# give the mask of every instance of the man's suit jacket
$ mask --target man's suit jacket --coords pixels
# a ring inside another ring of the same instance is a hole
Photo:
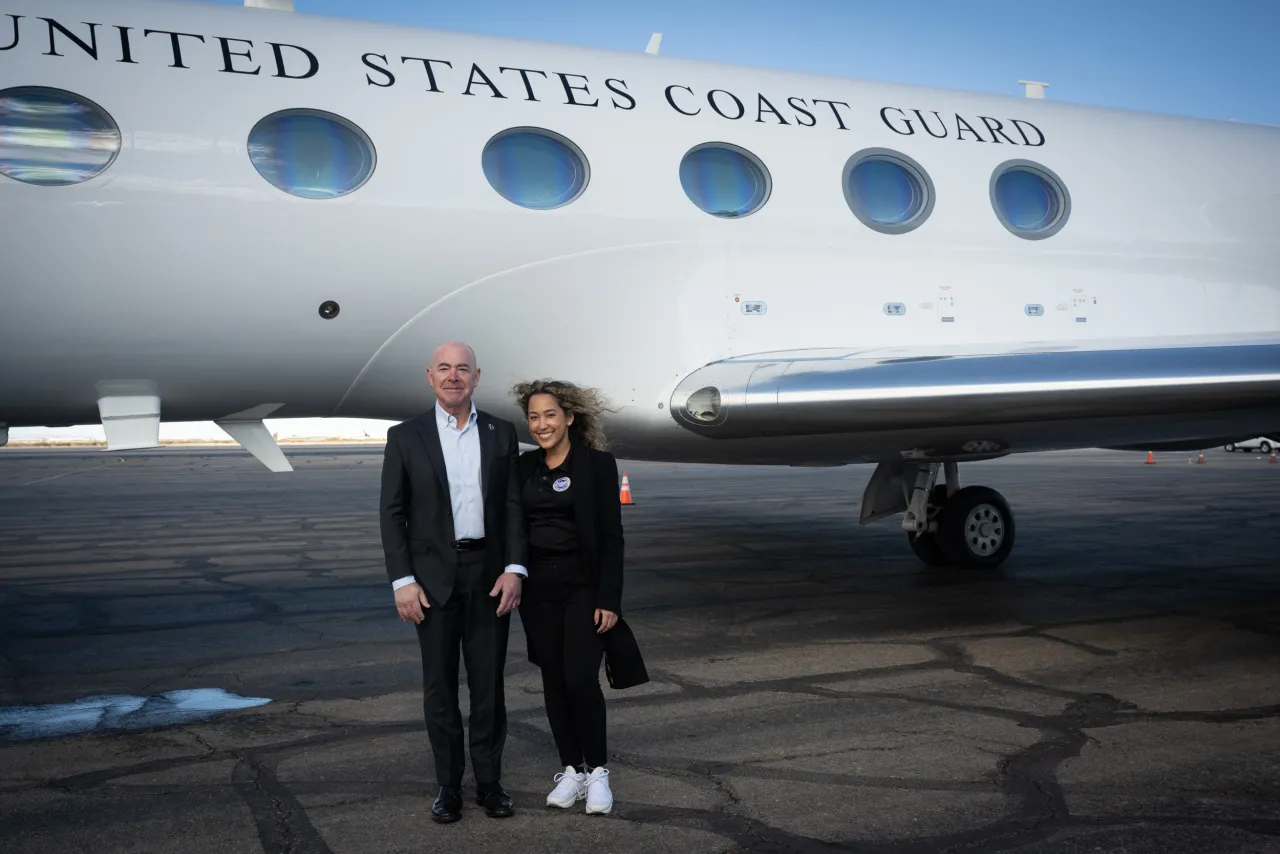
[[[388,577],[392,581],[411,575],[422,585],[433,608],[446,604],[454,588],[457,566],[453,513],[443,452],[434,410],[388,429],[381,484],[380,526]],[[527,566],[527,542],[515,471],[519,450],[513,423],[476,411],[476,424],[481,454],[481,484],[484,506],[486,580],[491,586],[509,564]]]
[[[573,485],[574,515],[580,551],[589,571],[595,607],[614,612],[619,618],[614,628],[600,635],[606,654],[606,672],[611,686],[617,689],[631,687],[649,681],[637,642],[630,628],[622,618],[622,606],[624,541],[616,459],[608,452],[595,450],[575,440],[569,462],[569,475]],[[517,464],[516,482],[520,492],[545,456],[540,448],[521,454]],[[530,567],[529,585],[536,585],[536,567]],[[537,666],[536,654],[530,642],[528,659]],[[524,532],[527,541],[527,520]]]

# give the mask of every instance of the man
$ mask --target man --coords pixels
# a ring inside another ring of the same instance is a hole
[[[436,349],[426,374],[438,400],[432,411],[389,429],[382,472],[380,524],[386,564],[400,618],[415,623],[422,652],[425,720],[440,788],[431,815],[440,824],[462,818],[463,730],[458,701],[459,644],[465,660],[470,700],[469,741],[478,802],[490,817],[512,816],[513,803],[500,784],[501,757],[506,735],[503,677],[511,612],[519,605],[527,548],[514,469],[518,448],[514,424],[477,411],[471,398],[480,376],[473,349],[463,343],[447,343]]]

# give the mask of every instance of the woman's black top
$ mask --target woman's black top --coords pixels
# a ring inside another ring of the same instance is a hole
[[[572,450],[560,465],[553,469],[547,467],[544,454],[540,455],[532,475],[524,484],[522,498],[527,519],[530,553],[535,565],[530,572],[529,582],[534,585],[542,581],[589,583],[589,570],[581,558],[574,504],[574,486],[570,474]]]

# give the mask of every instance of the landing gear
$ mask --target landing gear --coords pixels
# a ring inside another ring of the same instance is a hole
[[[905,518],[903,527],[907,529],[907,540],[912,550],[921,561],[929,566],[939,567],[948,565],[950,561],[937,532],[927,528],[917,532],[908,527],[907,518]],[[924,514],[927,520],[931,512],[936,520],[939,510],[947,503],[947,485],[938,484],[931,487]],[[916,519],[908,508],[908,518]]]
[[[1016,528],[1012,511],[1007,501],[995,490],[981,486],[960,487],[957,463],[901,462],[881,463],[873,476],[863,500],[862,522],[904,510],[902,525],[911,549],[924,564],[935,567],[994,568],[1003,563],[1013,548]],[[945,484],[937,483],[938,475],[945,471]]]
[[[916,474],[916,485],[902,523],[913,551],[926,565],[971,568],[993,568],[1002,564],[1012,550],[1015,537],[1014,517],[1007,501],[995,490],[981,486],[959,487],[958,466],[954,463],[945,463],[946,485],[926,485],[936,478],[939,464],[921,465]]]

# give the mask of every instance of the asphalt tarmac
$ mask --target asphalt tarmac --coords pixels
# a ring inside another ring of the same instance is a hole
[[[397,620],[382,565],[376,513],[381,448],[287,448],[298,471],[275,476],[238,449],[141,451],[0,450],[0,852],[16,854],[266,852],[812,852],[1280,852],[1280,464],[1211,448],[1202,466],[1179,454],[1072,453],[1030,456],[961,467],[962,478],[1001,490],[1017,514],[1015,555],[997,572],[935,571],[918,565],[894,519],[858,527],[858,501],[871,468],[763,469],[625,463],[637,504],[625,509],[627,556],[625,612],[642,645],[653,682],[607,696],[614,812],[603,818],[543,806],[558,767],[536,671],[525,659],[524,632],[514,619],[506,679],[510,723],[503,778],[518,814],[494,821],[469,800],[461,823],[437,827],[428,816],[435,785],[421,714],[419,655],[413,629]]]

